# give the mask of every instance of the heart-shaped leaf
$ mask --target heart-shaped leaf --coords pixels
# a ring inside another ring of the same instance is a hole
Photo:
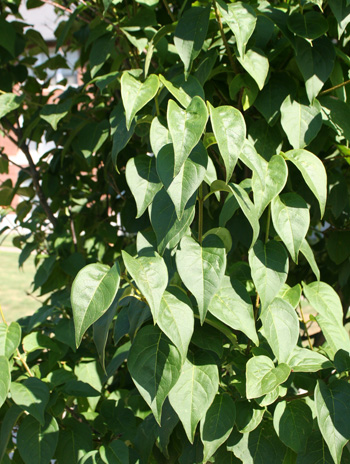
[[[272,392],[282,383],[288,379],[291,370],[289,366],[283,363],[275,367],[273,362],[268,356],[261,355],[250,358],[246,365],[246,395],[248,399],[257,398]]]

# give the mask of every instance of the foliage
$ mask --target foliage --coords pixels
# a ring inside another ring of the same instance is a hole
[[[37,269],[33,284],[47,303],[32,316],[7,325],[5,318],[0,325],[0,461],[48,464],[52,458],[59,463],[181,463],[349,463],[350,341],[346,324],[350,300],[349,109],[348,102],[350,1],[346,0],[259,1],[226,3],[222,0],[189,2],[185,1],[59,0],[56,5],[59,20],[56,51],[50,50],[40,34],[21,20],[18,0],[2,0],[0,26],[0,112],[2,131],[21,149],[29,165],[21,170],[15,186],[8,180],[1,184],[0,197],[4,215],[11,210],[11,202],[16,193],[22,200],[16,208],[17,223],[29,231],[14,238],[14,245],[21,248],[20,267],[34,250]],[[69,67],[72,51],[79,51],[75,67],[82,74],[79,85],[52,84],[52,75]],[[35,164],[31,152],[42,141],[47,149]],[[2,150],[0,168],[5,173],[10,161]],[[39,8],[41,0],[27,0],[27,8]]]

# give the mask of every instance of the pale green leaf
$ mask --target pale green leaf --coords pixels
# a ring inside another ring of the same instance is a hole
[[[132,277],[143,295],[146,299],[150,307],[154,321],[157,322],[161,300],[168,283],[168,274],[166,265],[162,257],[157,254],[154,256],[144,256],[137,258],[130,256],[127,252],[123,250],[122,255],[124,263],[128,272]]]
[[[165,125],[163,124],[161,118],[155,117],[152,121],[150,131],[150,142],[154,155],[157,156],[161,148],[168,144],[172,141],[169,131]]]
[[[48,403],[50,395],[49,389],[46,383],[34,377],[26,378],[22,383],[16,381],[11,383],[10,391],[13,401],[21,408],[26,411],[38,420],[42,426],[45,422],[45,409]]]
[[[310,217],[307,204],[304,199],[295,193],[288,193],[275,197],[271,204],[271,211],[273,224],[276,231],[286,246],[293,260],[297,263],[298,261],[298,255],[300,248],[308,230],[310,222]]]
[[[248,399],[257,398],[272,392],[281,384],[285,382],[288,378],[291,370],[289,366],[283,363],[275,367],[273,362],[268,356],[260,355],[249,359],[246,366],[246,395]]]
[[[48,122],[56,132],[59,121],[65,117],[69,112],[72,105],[72,99],[68,99],[58,104],[46,104],[41,110],[39,114],[41,118]]]
[[[20,343],[21,339],[21,327],[17,322],[13,322],[8,325],[4,323],[0,323],[0,356],[4,356],[9,359],[17,349]]]
[[[261,156],[257,152],[252,142],[247,139],[244,144],[241,152],[239,155],[239,159],[260,179],[260,183],[264,186],[266,174],[267,169],[267,161]]]
[[[300,247],[300,251],[304,256],[308,262],[311,268],[317,279],[318,280],[320,280],[320,272],[316,261],[311,247],[306,239],[307,238],[304,238]]]
[[[175,386],[170,392],[169,397],[171,405],[179,417],[184,427],[187,436],[190,442],[193,443],[195,433],[198,422],[203,418],[213,401],[219,386],[219,379],[218,368],[212,357],[208,353],[198,352],[188,357],[182,368],[180,377]]]
[[[287,359],[287,364],[292,368],[293,372],[316,372],[322,369],[326,369],[332,367],[332,363],[324,356],[317,351],[299,347],[300,346],[296,346],[292,352],[288,360]]]
[[[180,375],[182,362],[181,355],[179,351],[161,331],[158,327],[149,325],[139,330],[131,347],[128,358],[128,369],[133,380],[141,395],[150,407],[158,423],[160,424],[162,408],[164,402],[169,393],[177,382]]]
[[[247,50],[243,57],[236,57],[241,65],[256,82],[260,90],[263,88],[268,74],[269,68],[269,62],[262,50],[256,48]]]
[[[2,118],[12,111],[18,108],[21,104],[24,99],[24,95],[20,96],[16,95],[12,93],[4,93],[0,94],[0,119]]]
[[[293,287],[288,286],[290,285],[284,284],[281,288],[277,295],[280,298],[288,302],[293,308],[294,309],[296,309],[300,301],[301,295],[301,285],[297,284]]]
[[[5,401],[6,400],[10,385],[11,380],[10,365],[8,360],[7,357],[0,355],[0,370],[1,374],[0,379],[0,407],[2,406]]]
[[[80,345],[83,335],[90,326],[105,313],[112,303],[115,297],[119,287],[120,277],[120,269],[117,263],[111,268],[106,265],[97,263],[85,266],[77,275],[72,285],[71,300],[75,330],[75,339],[77,348]]]

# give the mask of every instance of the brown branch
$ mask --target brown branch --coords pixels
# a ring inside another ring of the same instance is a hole
[[[347,85],[350,83],[350,79],[348,80],[343,82],[330,88],[323,91],[318,94],[321,96],[331,92]]]
[[[277,402],[284,401],[288,402],[289,401],[297,400],[302,398],[309,397],[314,395],[314,392],[307,392],[302,394],[296,395],[292,395],[288,397],[287,396],[278,398],[277,401]]]
[[[170,17],[173,23],[174,21],[175,23],[175,18],[171,11],[168,3],[167,0],[163,0],[163,3],[166,9],[168,14]]]

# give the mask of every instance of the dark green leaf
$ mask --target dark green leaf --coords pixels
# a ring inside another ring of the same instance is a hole
[[[45,409],[49,401],[50,393],[48,386],[44,382],[34,377],[24,379],[24,383],[12,382],[10,389],[12,398],[17,405],[37,419],[43,427],[45,421]]]

